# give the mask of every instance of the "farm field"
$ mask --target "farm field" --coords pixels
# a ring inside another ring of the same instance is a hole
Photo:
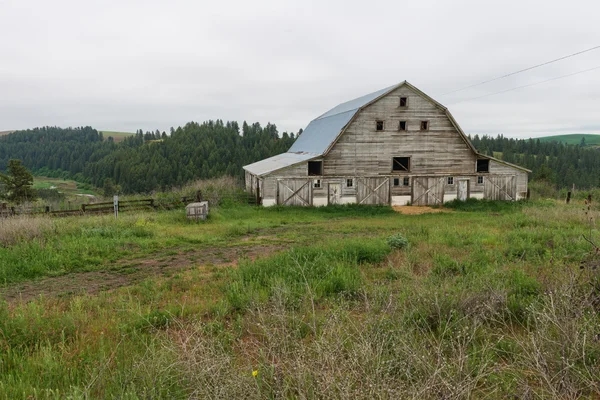
[[[68,196],[74,196],[83,194],[92,195],[96,195],[96,193],[89,189],[82,187],[83,185],[75,181],[71,180],[67,180],[59,178],[55,178],[39,176],[34,176],[33,189],[50,189],[54,188]]]
[[[472,202],[452,204],[443,212],[412,215],[398,213],[387,207],[344,206],[316,208],[232,206],[213,208],[208,222],[187,222],[184,210],[123,214],[117,220],[108,216],[55,219],[0,219],[0,366],[0,398],[241,398],[250,399],[273,398],[565,398],[600,396],[600,252],[589,242],[600,243],[596,222],[600,213],[597,204],[588,211],[579,200],[569,206],[549,200],[526,203]]]
[[[109,136],[112,136],[115,142],[119,142],[123,141],[126,137],[130,136],[135,135],[135,133],[129,132],[106,131],[105,131],[100,131],[103,135],[106,141]]]
[[[569,134],[565,135],[561,135],[540,137],[540,141],[544,142],[548,142],[555,141],[567,144],[575,145],[579,145],[581,143],[581,139],[585,137],[586,146],[593,146],[595,147],[600,146],[600,134]]]

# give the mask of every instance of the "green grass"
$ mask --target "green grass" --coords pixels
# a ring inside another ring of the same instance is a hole
[[[34,176],[34,180],[33,185],[34,189],[47,189],[54,188],[68,196],[74,196],[80,194],[84,194],[94,195],[98,194],[87,185],[71,180],[67,180],[59,178],[54,178],[39,176]]]
[[[135,135],[135,133],[129,132],[109,131],[100,131],[103,135],[104,139],[107,140],[109,136],[113,138],[115,142],[120,142],[124,140],[125,138],[130,136]]]
[[[540,137],[533,139],[538,139],[543,142],[550,142],[554,141],[564,143],[564,144],[579,145],[581,142],[582,138],[585,138],[585,142],[587,146],[600,146],[600,134],[569,134],[565,135],[560,135]]]
[[[108,271],[121,262],[125,276],[148,259],[167,264],[179,254],[224,253],[236,248],[278,244],[279,252],[242,257],[235,266],[201,265],[164,276],[157,276],[111,292],[43,298],[27,303],[0,304],[0,398],[405,398],[599,397],[600,344],[594,338],[600,330],[597,258],[582,234],[600,242],[600,233],[588,219],[599,215],[586,215],[577,199],[570,207],[553,201],[512,203],[473,201],[449,204],[451,212],[419,215],[401,215],[386,207],[263,208],[239,206],[214,208],[206,223],[187,222],[183,210],[125,215],[117,221],[110,217],[70,218],[50,221],[38,228],[34,239],[18,239],[0,250],[0,268],[6,288],[58,273],[70,276],[82,271]]]

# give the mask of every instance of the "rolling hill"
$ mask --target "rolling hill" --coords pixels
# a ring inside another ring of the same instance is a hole
[[[113,138],[115,142],[119,142],[123,141],[126,137],[131,136],[136,134],[132,132],[127,132],[107,131],[100,131],[103,135],[105,139],[106,140],[109,136]]]
[[[600,134],[569,134],[565,135],[548,136],[536,138],[543,142],[550,142],[554,141],[563,143],[567,144],[578,145],[581,143],[582,138],[586,138],[585,139],[586,146],[593,146],[595,147],[600,146]]]

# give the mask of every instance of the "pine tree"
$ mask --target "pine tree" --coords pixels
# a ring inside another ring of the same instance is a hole
[[[8,174],[0,173],[0,184],[3,188],[0,192],[1,197],[12,202],[19,203],[26,201],[32,201],[37,198],[37,194],[33,187],[33,176],[22,164],[21,160],[10,159],[8,165]]]

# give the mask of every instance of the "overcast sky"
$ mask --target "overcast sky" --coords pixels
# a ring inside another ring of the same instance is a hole
[[[449,108],[466,133],[524,137],[566,133],[600,133],[600,69],[535,86],[471,101],[463,100],[600,66],[600,49],[486,85],[448,95],[444,93],[575,52],[600,45],[600,1],[481,1],[397,1],[319,1],[305,0],[283,1],[73,0],[0,0],[0,130],[24,129],[42,125],[73,126],[89,125],[105,131],[167,130],[193,120],[222,119],[276,124],[281,132],[303,129],[312,119],[341,102],[407,80]]]

